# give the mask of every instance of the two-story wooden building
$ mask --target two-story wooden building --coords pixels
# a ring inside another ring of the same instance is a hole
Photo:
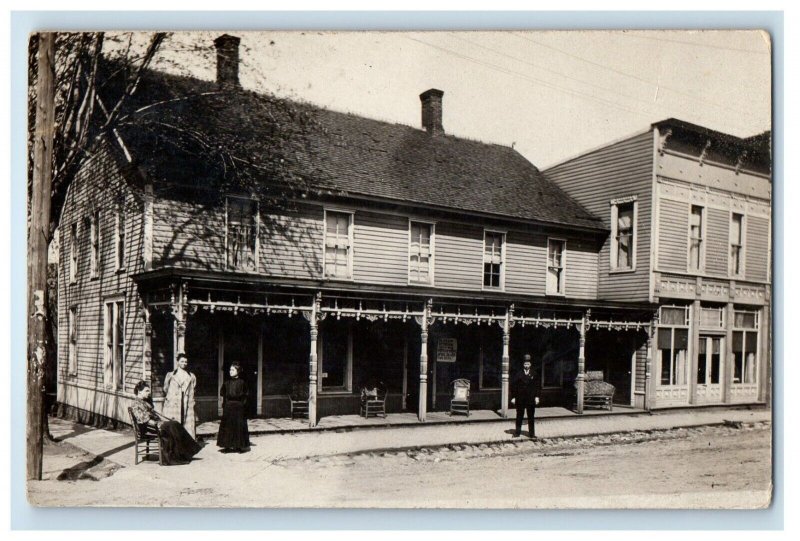
[[[599,253],[598,299],[658,302],[659,310],[655,363],[649,387],[638,387],[636,404],[652,408],[691,405],[768,402],[770,394],[771,170],[769,133],[743,139],[673,119],[656,123],[640,133],[586,152],[547,169],[544,174],[594,214],[601,217],[611,232]]]
[[[252,415],[288,416],[287,394],[298,384],[308,385],[312,425],[323,415],[358,412],[360,387],[381,381],[389,391],[388,411],[416,411],[421,421],[429,410],[447,409],[453,379],[469,378],[473,407],[508,412],[509,372],[516,369],[524,353],[531,353],[544,385],[544,404],[582,405],[582,380],[587,369],[602,369],[617,388],[616,402],[633,406],[642,394],[661,388],[651,378],[654,303],[650,295],[612,284],[628,275],[607,272],[609,233],[619,242],[619,229],[609,228],[607,210],[591,212],[591,205],[569,195],[513,149],[446,135],[442,123],[443,92],[433,89],[421,94],[423,130],[299,104],[266,98],[238,86],[238,38],[218,37],[218,82],[212,83],[155,72],[144,73],[136,95],[127,103],[130,120],[98,145],[70,188],[60,222],[58,402],[84,420],[124,419],[137,380],[151,381],[156,399],[178,352],[186,351],[197,380],[197,412],[203,421],[219,415],[218,390],[232,361],[243,364],[252,395]],[[269,190],[220,190],[217,180],[247,160],[265,187],[275,183],[275,168],[288,167],[303,187],[281,204],[261,195]],[[221,133],[238,145],[238,153],[212,165],[195,141],[199,133]],[[639,221],[649,209],[644,198],[618,200],[617,218],[625,215],[625,204],[632,201]],[[743,325],[749,313],[736,305],[724,312]],[[749,343],[750,330],[733,330],[729,341]],[[276,138],[289,162],[276,158]],[[748,207],[744,229],[756,226]],[[641,246],[642,227],[628,241]],[[754,369],[744,361],[742,379]],[[647,246],[631,255],[641,261]]]

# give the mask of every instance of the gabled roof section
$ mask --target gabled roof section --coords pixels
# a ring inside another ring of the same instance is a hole
[[[292,168],[291,175],[304,180],[319,193],[339,196],[366,197],[504,218],[605,231],[601,220],[587,211],[547,178],[532,164],[512,148],[445,135],[431,136],[423,130],[333,111],[303,103],[237,89],[220,92],[214,83],[152,71],[146,73],[133,99],[126,106],[129,115],[120,130],[137,163],[152,179],[188,183],[205,182],[210,177],[229,174],[232,169],[249,165],[262,172],[260,182],[269,182],[277,168]],[[212,140],[202,140],[197,134],[212,134]],[[229,151],[226,159],[219,148]]]

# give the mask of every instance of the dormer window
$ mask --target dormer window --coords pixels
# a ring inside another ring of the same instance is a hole
[[[227,265],[230,270],[257,271],[258,237],[258,202],[252,199],[236,197],[228,197],[226,208],[227,212],[226,221],[226,239]]]

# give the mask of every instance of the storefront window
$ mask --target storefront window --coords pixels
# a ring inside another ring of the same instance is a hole
[[[322,349],[319,364],[321,386],[322,390],[335,391],[348,391],[352,389],[351,377],[352,355],[352,341],[351,326],[347,324],[336,324],[327,326],[321,336]]]
[[[660,384],[664,386],[682,386],[687,384],[688,376],[688,364],[689,308],[685,306],[665,306],[660,308],[659,312],[658,345],[660,365]]]
[[[735,311],[734,316],[734,324],[732,350],[734,358],[733,384],[752,384],[756,383],[758,352],[758,313],[751,311]]]

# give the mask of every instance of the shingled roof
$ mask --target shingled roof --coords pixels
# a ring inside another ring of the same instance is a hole
[[[214,83],[150,71],[144,78],[136,95],[126,107],[137,113],[129,115],[120,130],[126,145],[141,167],[152,177],[167,179],[190,170],[198,171],[198,164],[186,164],[187,160],[202,160],[207,153],[200,147],[194,153],[177,152],[166,130],[179,125],[184,143],[193,133],[220,134],[220,144],[231,145],[252,164],[269,164],[276,158],[274,138],[303,139],[297,145],[281,147],[294,157],[293,166],[303,170],[296,172],[329,194],[364,197],[534,222],[604,230],[601,220],[591,214],[541,174],[537,168],[512,148],[442,134],[433,136],[423,130],[333,111],[296,101],[279,99],[240,89],[219,90]],[[207,172],[213,168],[201,166]]]

